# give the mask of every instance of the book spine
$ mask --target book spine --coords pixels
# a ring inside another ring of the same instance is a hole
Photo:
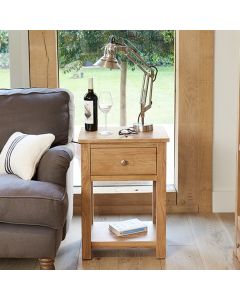
[[[147,230],[146,226],[145,228],[142,228],[130,230],[120,232],[120,235],[127,235],[137,233],[148,231]]]

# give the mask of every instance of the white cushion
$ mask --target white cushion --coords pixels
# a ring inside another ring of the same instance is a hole
[[[0,174],[14,174],[25,180],[31,180],[35,173],[36,168],[41,158],[45,152],[49,149],[55,138],[54,134],[28,135],[20,132],[16,132],[12,134],[3,148],[0,157]]]

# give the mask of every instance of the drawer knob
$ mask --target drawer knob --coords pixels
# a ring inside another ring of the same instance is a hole
[[[128,165],[128,161],[126,160],[121,160],[121,165],[124,166]]]

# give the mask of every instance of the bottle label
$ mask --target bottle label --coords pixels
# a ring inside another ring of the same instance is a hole
[[[93,101],[85,101],[84,105],[85,113],[85,123],[88,124],[94,124],[93,108]]]

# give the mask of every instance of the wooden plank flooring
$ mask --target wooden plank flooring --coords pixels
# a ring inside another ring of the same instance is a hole
[[[72,221],[71,228],[65,240],[60,246],[56,260],[56,269],[65,270],[83,270],[118,270],[122,269],[127,270],[147,270],[162,269],[176,270],[221,269],[240,269],[240,265],[233,253],[234,239],[234,214],[225,214],[189,215],[169,215],[167,219],[167,258],[164,260],[155,259],[155,250],[145,249],[130,249],[122,250],[114,249],[93,251],[93,259],[88,261],[82,261],[81,256],[81,222],[80,217],[75,216]],[[39,269],[38,264],[36,260],[28,259],[0,259],[0,270],[9,269],[14,270],[29,269]],[[95,219],[99,221],[121,220],[133,217],[134,216],[110,216],[106,217],[100,216]],[[152,216],[138,216],[143,220],[150,220]]]

